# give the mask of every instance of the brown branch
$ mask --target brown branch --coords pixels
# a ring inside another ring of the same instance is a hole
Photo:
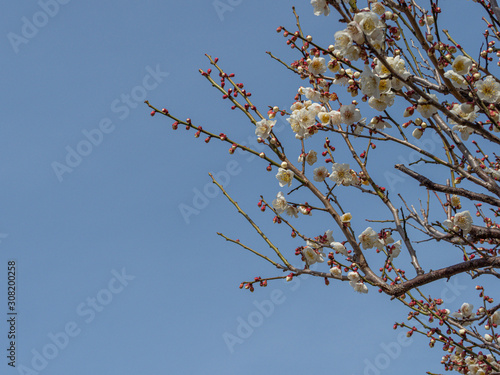
[[[389,291],[384,291],[388,294],[394,296],[399,296],[414,288],[416,288],[430,283],[440,279],[448,279],[452,276],[469,271],[475,270],[486,267],[500,268],[500,257],[490,257],[488,258],[484,258],[476,259],[456,264],[452,266],[429,272],[423,275],[419,275],[412,279],[403,283],[392,286]]]
[[[426,187],[431,190],[446,193],[462,196],[471,200],[474,200],[486,203],[500,208],[500,199],[495,198],[484,194],[478,193],[473,192],[465,189],[449,186],[438,184],[433,182],[425,176],[421,175],[414,171],[401,164],[396,164],[395,168],[415,179],[420,182],[420,185]]]

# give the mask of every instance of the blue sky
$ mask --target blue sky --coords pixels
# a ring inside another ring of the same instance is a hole
[[[170,122],[159,116],[151,118],[143,100],[217,132],[222,131],[242,142],[255,137],[245,117],[232,111],[197,71],[209,68],[204,52],[220,58],[221,65],[247,86],[262,113],[268,104],[289,108],[298,87],[304,83],[279,66],[264,53],[269,50],[289,61],[295,56],[275,30],[280,24],[295,29],[290,1],[220,0],[227,7],[217,10],[213,1],[52,1],[3,3],[1,15],[1,81],[0,174],[2,190],[0,197],[0,289],[6,291],[8,259],[17,261],[17,369],[10,368],[4,355],[0,361],[1,374],[273,374],[279,372],[294,374],[324,371],[351,374],[396,374],[408,369],[409,359],[423,358],[411,364],[413,371],[439,370],[440,350],[429,351],[420,336],[407,341],[390,328],[395,321],[405,319],[405,309],[373,290],[367,295],[356,295],[348,285],[335,284],[325,287],[321,279],[306,279],[292,283],[276,282],[251,294],[238,289],[239,282],[258,276],[280,275],[273,268],[216,236],[217,230],[264,251],[266,246],[219,192],[199,204],[197,214],[184,218],[178,208],[184,205],[193,206],[197,192],[212,195],[208,171],[227,177],[227,189],[260,224],[269,230],[270,238],[291,251],[301,244],[291,239],[287,229],[271,225],[271,214],[261,214],[256,205],[261,193],[270,201],[279,190],[273,173],[265,172],[266,164],[245,155],[228,156],[228,145],[213,141],[207,145],[184,130],[172,131]],[[328,45],[339,27],[334,18],[315,17],[308,1],[295,2],[306,32]],[[464,278],[437,284],[433,290],[446,295],[451,309],[457,309],[466,297],[475,293]],[[7,349],[7,296],[1,292],[0,349]],[[304,224],[314,236],[332,227],[328,222],[306,218]],[[352,203],[351,212],[367,212],[362,200]],[[448,27],[462,33],[459,23]],[[403,150],[399,157],[407,160],[409,154]],[[460,1],[472,13],[470,2]]]

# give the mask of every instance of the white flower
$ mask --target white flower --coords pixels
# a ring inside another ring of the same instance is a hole
[[[449,70],[444,73],[444,77],[449,79],[453,86],[457,88],[463,89],[467,89],[468,87],[467,80],[461,75],[457,73],[453,70]]]
[[[387,122],[383,120],[379,117],[373,117],[368,125],[368,127],[377,129],[378,130],[383,130],[386,128],[392,128],[392,126]]]
[[[371,10],[376,13],[376,14],[381,15],[385,13],[385,9],[384,5],[378,2],[375,2],[371,4]]]
[[[464,212],[457,213],[454,218],[454,224],[464,231],[464,234],[466,234],[471,230],[473,221],[472,217],[469,212],[470,211],[462,211]]]
[[[313,74],[315,75],[319,75],[325,73],[327,69],[326,62],[325,64],[325,59],[321,57],[314,57],[308,64],[309,71]]]
[[[464,231],[464,235],[465,235],[471,230],[473,221],[472,217],[469,212],[470,211],[465,211],[458,213],[454,216],[453,221],[451,220],[447,220],[443,221],[443,226],[444,224],[447,228],[457,230],[461,229]]]
[[[314,150],[310,150],[309,153],[307,153],[305,157],[305,161],[310,165],[312,166],[317,160],[317,154]],[[298,159],[298,163],[302,163],[304,159],[304,156],[305,155],[301,154]]]
[[[321,16],[319,15],[323,14],[326,16],[328,16],[330,12],[330,10],[326,0],[311,0],[311,4],[314,8],[314,14],[317,16]]]
[[[312,216],[311,211],[311,209],[305,206],[302,205],[298,207],[298,209],[303,215]]]
[[[334,163],[332,166],[332,172],[329,177],[332,181],[339,185],[343,185],[347,186],[351,185],[352,181],[352,175],[349,166],[349,164],[344,164]]]
[[[460,208],[461,206],[461,204],[460,197],[456,195],[452,195],[451,200],[450,198],[450,203],[452,207],[456,208]]]
[[[351,213],[347,212],[348,213],[343,214],[340,219],[342,223],[347,224],[349,224],[352,218],[352,217]]]
[[[465,125],[455,125],[452,129],[452,130],[460,132],[460,133],[462,140],[467,141],[469,137],[474,131],[473,129]]]
[[[330,267],[330,272],[332,276],[336,278],[340,278],[342,274],[342,270],[340,268],[336,267],[332,267],[331,269]]]
[[[315,168],[313,172],[313,179],[318,182],[323,182],[328,175],[328,171],[326,167],[322,166],[322,167]]]
[[[360,26],[357,22],[353,21],[351,22],[350,22],[345,30],[348,32],[354,42],[361,44],[365,41],[365,38]]]
[[[364,283],[360,282],[358,282],[350,281],[349,283],[354,290],[355,291],[359,293],[368,293],[368,289],[366,285]]]
[[[360,277],[358,273],[353,271],[350,271],[347,276],[350,281],[352,281],[356,282],[360,280]]]
[[[417,139],[420,139],[421,138],[423,134],[423,130],[421,128],[417,128],[413,130],[412,135],[414,137]]]
[[[358,23],[365,35],[371,36],[373,32],[379,29],[384,27],[384,24],[380,20],[377,14],[373,12],[369,11],[370,12],[361,12],[357,13],[354,17],[354,21]]]
[[[279,169],[276,178],[277,178],[281,187],[287,185],[290,187],[292,183],[294,175],[294,172],[286,169],[280,168]]]
[[[478,113],[479,107],[475,106],[465,103],[460,104],[454,103],[451,110],[449,111],[451,112],[459,117],[472,122],[478,117]],[[450,118],[449,121],[450,124],[457,124],[454,120]]]
[[[363,247],[363,249],[369,249],[379,245],[377,242],[379,242],[378,235],[371,227],[367,227],[358,237]]]
[[[453,71],[456,73],[460,75],[464,75],[468,74],[472,66],[472,61],[468,58],[462,55],[456,57],[452,65]]]
[[[347,125],[351,125],[360,120],[361,119],[361,115],[360,110],[356,108],[354,104],[349,104],[351,105],[342,105],[340,109],[342,123],[346,124]]]
[[[456,319],[462,320],[463,319],[472,319],[475,317],[475,313],[473,313],[474,306],[470,304],[466,303],[463,303],[461,307],[459,311],[460,312],[455,312],[451,314],[452,317]],[[462,326],[466,326],[472,324],[469,322],[461,322]]]
[[[402,242],[403,241],[399,240],[395,242],[391,249],[391,251],[389,259],[391,262],[394,258],[398,257],[401,251]]]
[[[496,311],[491,316],[491,323],[496,324],[500,324],[500,311],[498,310]]]
[[[305,95],[307,99],[311,100],[315,102],[320,102],[324,100],[320,92],[310,87],[300,87],[298,91],[301,95]]]
[[[371,97],[368,102],[369,106],[379,111],[384,111],[388,106],[392,106],[394,103],[395,94],[391,92],[389,93],[382,93],[378,99],[374,97]]]
[[[437,109],[425,99],[422,96],[418,101],[420,104],[417,105],[417,110],[422,116],[426,118],[430,118],[433,114],[437,113]],[[429,94],[430,98],[437,102],[438,100],[437,96],[434,94]]]
[[[340,111],[337,111],[333,110],[330,112],[331,120],[332,124],[335,125],[340,125],[342,122],[342,115]]]
[[[330,245],[334,251],[336,251],[346,256],[348,255],[347,250],[344,245],[341,244],[343,243],[335,242],[331,242]]]
[[[312,247],[308,246],[307,246],[303,248],[302,253],[308,265],[311,265],[316,263],[320,263],[324,262],[324,259],[322,253],[318,254]]]
[[[487,76],[483,81],[479,81],[475,83],[477,90],[477,94],[481,100],[491,103],[496,103],[500,96],[500,84],[491,76]]]
[[[259,137],[260,137],[264,139],[268,137],[269,136],[272,129],[276,122],[276,120],[273,121],[269,120],[263,119],[262,120],[256,123],[256,125],[255,134]]]
[[[380,77],[373,73],[367,63],[364,67],[363,73],[361,74],[360,79],[361,90],[363,94],[372,97],[379,98],[380,96],[379,85],[380,81]]]
[[[272,204],[277,213],[280,214],[286,211],[289,206],[282,192],[279,192],[276,197],[277,198],[273,200]]]
[[[351,36],[347,31],[343,30],[339,31],[338,31],[334,34],[335,44],[335,50],[339,51],[340,55],[344,55],[351,46],[353,41]]]
[[[331,116],[329,112],[319,112],[317,116],[320,121],[323,125],[327,125],[330,124],[331,120]]]
[[[287,215],[293,217],[298,218],[298,210],[297,208],[292,206],[288,206],[288,207],[285,212],[286,212]]]

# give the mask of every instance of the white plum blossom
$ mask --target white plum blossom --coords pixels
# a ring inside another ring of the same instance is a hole
[[[358,23],[361,29],[365,35],[370,36],[378,29],[383,29],[385,26],[380,20],[377,14],[373,12],[369,11],[367,12],[361,12],[357,13],[354,17],[354,21]]]
[[[314,8],[314,14],[317,16],[321,16],[319,15],[324,14],[325,16],[329,16],[330,10],[329,6],[326,1],[327,0],[311,0],[311,4]]]
[[[460,133],[462,140],[467,141],[469,137],[474,131],[473,129],[465,125],[456,125],[451,129]]]
[[[262,120],[256,123],[256,125],[255,134],[259,137],[260,137],[264,139],[268,137],[269,136],[272,129],[276,122],[276,120],[273,121],[269,120],[263,119]]]
[[[490,320],[491,318],[491,323],[496,324],[500,324],[500,312],[498,309],[496,312],[491,315]]]
[[[310,150],[306,157],[306,161],[308,165],[312,166],[313,164],[317,162],[317,154],[314,150]]]
[[[309,153],[306,154],[305,159],[308,165],[312,166],[313,164],[317,162],[317,154],[314,150],[310,150]],[[303,154],[302,156],[301,154],[298,159],[298,162],[301,163],[303,162],[304,158]]]
[[[342,122],[342,115],[340,111],[338,111],[332,110],[331,112],[330,110],[331,123],[334,125],[340,125]]]
[[[379,240],[377,232],[375,232],[371,227],[367,227],[358,237],[363,247],[364,250],[372,248],[377,245],[378,247],[379,245]]]
[[[328,112],[319,112],[317,116],[320,121],[323,125],[327,125],[330,124],[331,120],[331,114]]]
[[[471,59],[470,59],[465,56],[461,55],[456,57],[452,64],[452,68],[455,73],[460,75],[464,75],[468,74],[472,66],[472,62]]]
[[[317,168],[315,168],[313,172],[313,177],[314,181],[321,182],[323,182],[329,174],[327,168],[323,166]]]
[[[471,215],[469,211],[467,210],[456,214],[453,219],[454,220],[445,220],[443,223],[447,228],[457,230],[462,229],[465,235],[471,231],[473,220]]]
[[[477,90],[477,94],[480,99],[490,103],[494,103],[498,101],[500,97],[500,85],[492,76],[488,76],[482,80],[475,83]]]
[[[449,79],[453,86],[457,88],[463,89],[467,89],[468,87],[467,80],[461,75],[457,73],[453,70],[449,70],[444,73],[444,77]]]
[[[386,93],[380,94],[380,98],[372,97],[370,98],[368,102],[369,106],[379,111],[384,111],[388,106],[392,106],[394,103],[395,94],[391,92],[392,93]]]
[[[344,30],[339,30],[341,31],[337,31],[334,35],[335,43],[335,50],[339,52],[342,56],[346,54],[348,50],[352,45],[353,41],[351,36],[348,32]]]
[[[361,44],[365,41],[365,38],[362,30],[360,26],[357,22],[353,21],[351,22],[350,22],[345,30],[348,32],[354,42]]]
[[[276,178],[277,178],[281,187],[283,187],[286,185],[291,186],[293,179],[294,175],[293,171],[281,168],[279,168]]]
[[[332,166],[332,173],[330,173],[329,178],[334,182],[339,185],[343,185],[348,186],[352,184],[352,176],[351,171],[349,167],[349,164],[345,164],[335,163]]]
[[[474,306],[472,304],[464,303],[463,303],[459,311],[460,312],[455,312],[450,315],[455,318],[460,320],[465,319],[472,319],[475,317],[475,313],[473,313]],[[461,322],[462,326],[466,326],[471,324],[471,322]]]
[[[437,113],[437,109],[430,103],[425,99],[422,97],[418,99],[419,104],[417,106],[417,110],[422,116],[426,118],[430,118],[433,114]],[[437,102],[438,100],[437,96],[434,94],[429,94],[429,97],[433,100]]]
[[[292,206],[288,206],[288,207],[285,212],[287,215],[293,217],[298,218],[298,209],[296,207]]]
[[[379,76],[373,73],[368,64],[367,63],[364,67],[363,73],[361,74],[360,79],[361,90],[363,94],[370,97],[374,97],[378,99],[380,96],[380,92],[379,88],[380,78]]]
[[[469,211],[468,210],[456,214],[454,217],[454,225],[457,226],[464,231],[465,235],[466,234],[471,230],[473,221],[472,217]]]
[[[289,206],[283,193],[281,191],[277,194],[276,199],[274,199],[272,203],[273,207],[278,214],[280,214],[286,211]]]
[[[312,216],[311,209],[309,207],[301,205],[301,206],[298,207],[299,212],[300,212],[304,215],[308,216]]]
[[[391,262],[394,258],[398,257],[401,251],[402,242],[401,240],[397,240],[391,247],[391,251],[389,259]]]
[[[376,13],[376,14],[381,15],[385,13],[385,9],[384,5],[378,2],[373,2],[371,5],[371,10]]]
[[[456,195],[452,195],[450,201],[451,206],[455,208],[460,208],[461,206],[461,204],[460,197]]]
[[[325,64],[325,59],[321,57],[314,57],[312,60],[308,61],[308,64],[309,72],[315,75],[319,75],[325,73],[327,69],[326,62]]]
[[[316,263],[320,263],[324,262],[324,254],[316,252],[312,247],[308,246],[307,246],[303,248],[302,253],[308,265],[311,265]]]
[[[340,219],[343,224],[348,225],[350,222],[352,218],[352,216],[350,212],[347,212],[342,215]]]
[[[412,136],[416,138],[416,139],[420,139],[421,138],[423,134],[423,130],[420,128],[415,128],[412,133]]]
[[[340,278],[342,274],[342,270],[340,268],[336,267],[332,267],[331,269],[330,267],[330,273],[333,277],[337,278]]]
[[[361,279],[358,273],[353,271],[350,271],[347,276],[350,281],[352,281],[356,282],[360,280]]]
[[[342,123],[343,123],[347,125],[351,125],[360,120],[361,118],[361,114],[354,104],[349,104],[351,105],[342,105],[340,109]]]
[[[379,130],[383,130],[386,128],[392,128],[392,126],[387,122],[383,120],[379,117],[373,117],[368,125],[368,127],[373,128]]]
[[[336,251],[346,256],[348,255],[347,250],[343,244],[339,242],[331,242],[330,245],[334,251]]]
[[[478,115],[479,106],[474,106],[466,103],[460,104],[454,103],[451,110],[449,111],[451,112],[465,120],[469,121],[474,122]],[[449,121],[450,124],[457,124],[454,120],[450,118]]]
[[[354,290],[355,291],[359,293],[364,293],[364,294],[368,293],[368,289],[366,285],[362,282],[358,282],[350,281],[349,283]]]
[[[394,71],[400,76],[405,79],[411,74],[405,70],[405,62],[399,55],[395,57],[387,57],[385,60]],[[388,77],[391,73],[389,69],[378,59],[375,67],[375,71],[379,76],[384,77]],[[391,85],[394,90],[399,90],[403,87],[404,83],[396,77],[392,77],[391,81]]]

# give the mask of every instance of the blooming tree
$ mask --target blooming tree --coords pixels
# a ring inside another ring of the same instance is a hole
[[[414,0],[310,0],[315,16],[329,16],[321,22],[336,28],[329,46],[321,46],[303,31],[296,13],[297,29],[277,28],[296,52],[296,59],[288,63],[268,52],[271,57],[309,84],[298,83],[297,92],[291,95],[289,109],[271,105],[263,112],[252,103],[250,92],[220,65],[218,59],[207,56],[213,68],[199,71],[232,107],[247,115],[261,149],[252,149],[233,140],[228,135],[207,130],[190,119],[181,120],[166,109],[159,109],[147,102],[152,115],[159,114],[173,120],[173,130],[180,126],[196,130],[195,137],[204,136],[207,143],[213,138],[228,143],[230,155],[239,149],[258,156],[276,176],[276,196],[271,199],[261,198],[258,204],[262,211],[270,211],[274,222],[288,227],[299,246],[291,251],[272,242],[218,181],[212,180],[269,246],[274,254],[264,254],[236,240],[219,233],[224,238],[272,264],[279,270],[278,274],[243,282],[239,287],[253,291],[255,285],[264,286],[276,279],[291,279],[306,274],[324,279],[325,283],[346,282],[358,293],[378,292],[387,294],[409,308],[407,319],[393,327],[407,329],[407,335],[423,334],[431,347],[440,346],[447,353],[441,358],[445,369],[465,374],[500,374],[500,308],[481,284],[477,285],[477,302],[465,301],[458,312],[444,309],[442,299],[427,295],[421,289],[426,285],[464,273],[478,284],[481,278],[500,279],[499,267],[500,226],[495,220],[500,214],[500,156],[496,154],[500,140],[500,81],[495,74],[495,65],[500,66],[500,50],[494,46],[500,37],[500,11],[496,1],[477,0],[475,5],[482,8],[485,29],[479,54],[465,50],[441,24],[441,11],[437,0],[426,2],[426,7]],[[400,191],[392,195],[384,186],[379,163],[392,163],[391,167],[406,175],[426,193],[426,202]],[[370,219],[364,230],[354,229],[368,218],[354,217],[349,211],[349,200],[368,196],[386,209],[377,213],[381,220]],[[423,250],[432,241],[456,250],[444,268]],[[395,163],[380,156],[397,148],[417,152],[421,158],[413,163]],[[329,222],[332,229],[323,233],[302,232],[299,215]],[[285,143],[273,129],[279,116],[286,120],[295,137]],[[429,136],[440,145],[433,153],[427,150],[419,140]],[[408,263],[399,256],[404,252],[408,254]],[[305,191],[309,196],[308,203],[302,199]],[[334,152],[341,146],[348,152]]]

